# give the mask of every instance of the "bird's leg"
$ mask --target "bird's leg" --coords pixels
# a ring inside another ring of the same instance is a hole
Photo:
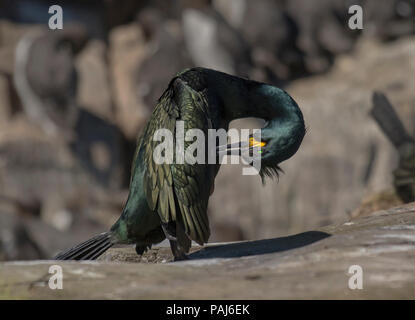
[[[182,246],[178,240],[177,233],[176,235],[177,226],[175,223],[171,224],[162,223],[161,225],[164,233],[170,244],[171,250],[174,256],[174,261],[187,260],[188,258],[186,254],[186,248]]]
[[[142,255],[146,252],[151,249],[152,245],[150,244],[142,246],[141,244],[141,246],[137,244],[136,243],[135,250],[138,255]]]
[[[184,251],[178,243],[178,242],[173,240],[169,240],[170,244],[171,250],[174,256],[174,261],[180,261],[187,260],[189,259],[185,252]]]

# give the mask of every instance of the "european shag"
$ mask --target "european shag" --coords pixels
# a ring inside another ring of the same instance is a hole
[[[302,113],[295,101],[283,90],[271,85],[241,78],[205,68],[191,68],[178,73],[171,81],[159,100],[138,141],[132,168],[129,193],[125,206],[119,219],[109,230],[57,255],[56,260],[94,260],[114,244],[136,244],[136,253],[141,254],[153,245],[167,238],[170,242],[172,252],[176,260],[185,259],[193,240],[201,245],[208,242],[210,234],[207,212],[208,200],[214,189],[214,180],[221,164],[154,163],[153,152],[158,143],[152,138],[158,129],[167,129],[174,133],[177,121],[182,120],[184,124],[184,130],[195,128],[202,130],[207,138],[209,129],[221,129],[228,130],[229,123],[235,119],[250,117],[263,118],[267,124],[262,128],[260,139],[253,134],[247,143],[248,148],[259,147],[261,165],[259,173],[262,178],[277,176],[280,169],[278,165],[295,154],[299,147],[305,134],[305,127]],[[222,146],[221,151],[235,149],[235,144]],[[239,144],[236,148],[243,148],[243,144]]]

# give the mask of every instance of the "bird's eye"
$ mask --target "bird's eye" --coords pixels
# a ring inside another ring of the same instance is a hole
[[[257,141],[254,137],[250,137],[249,140],[249,147],[264,147],[266,144],[266,142],[262,141]]]

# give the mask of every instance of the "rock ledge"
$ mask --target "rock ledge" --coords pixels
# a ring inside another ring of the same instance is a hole
[[[202,248],[194,247],[189,261],[171,263],[169,247],[156,247],[140,259],[131,247],[111,249],[96,262],[58,262],[51,261],[9,262],[0,264],[0,298],[5,299],[167,299],[305,299],[415,299],[415,203],[378,212],[372,215],[287,237],[245,242],[214,244]],[[48,287],[49,267],[58,263],[63,269],[63,290],[52,290]],[[351,275],[348,271],[351,265],[360,265],[363,270],[363,289],[350,290],[348,284]]]

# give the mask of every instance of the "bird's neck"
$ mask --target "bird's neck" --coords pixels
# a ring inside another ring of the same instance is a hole
[[[302,113],[296,102],[292,99],[290,95],[283,90],[273,86],[258,82],[244,79],[218,72],[212,72],[209,78],[209,87],[213,88],[221,103],[222,107],[222,116],[228,124],[232,120],[241,118],[252,117],[260,118],[266,120],[267,124],[261,130],[261,136],[257,140],[264,138],[266,140],[273,139],[272,152],[276,156],[272,159],[273,163],[278,163],[287,159],[293,155],[298,149],[305,134],[305,127]]]
[[[263,119],[267,121],[274,121],[297,120],[302,121],[302,115],[298,106],[292,98],[283,90],[273,86],[250,80],[244,79],[223,73],[209,70],[208,77],[209,87],[213,88],[220,100],[223,110],[223,116],[225,120],[229,122],[236,119],[250,117],[255,117]]]

